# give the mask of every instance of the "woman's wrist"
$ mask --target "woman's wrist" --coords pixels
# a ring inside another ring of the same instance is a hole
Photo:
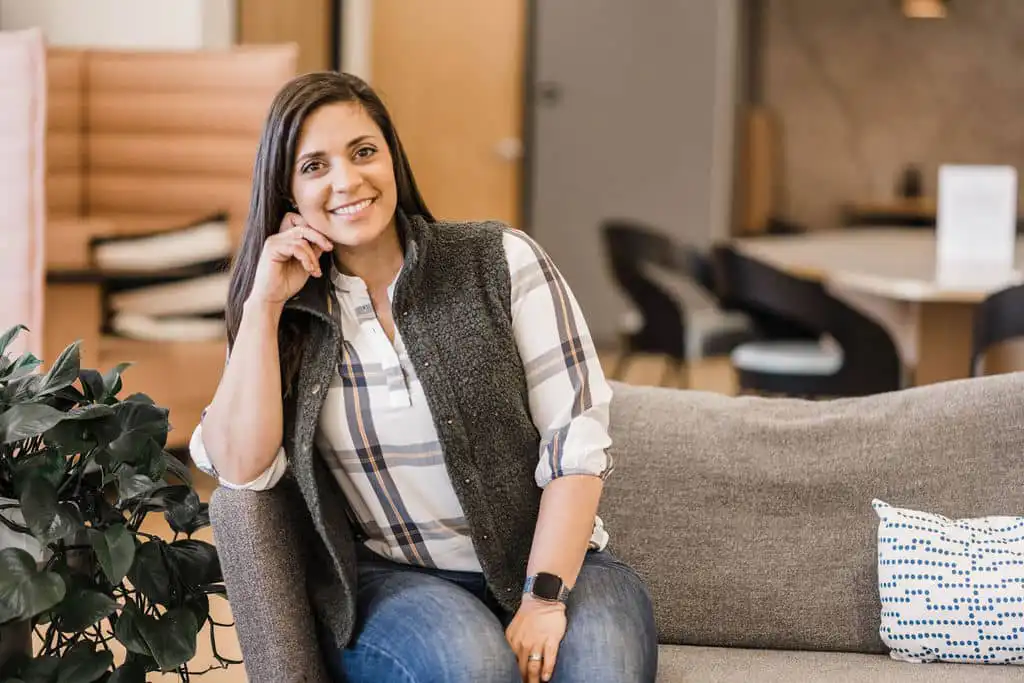
[[[242,325],[249,323],[265,330],[269,328],[276,331],[283,311],[283,303],[267,301],[257,297],[250,297],[245,301],[243,308]]]

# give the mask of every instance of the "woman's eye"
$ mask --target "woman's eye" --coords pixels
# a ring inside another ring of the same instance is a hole
[[[366,159],[372,156],[376,153],[376,149],[372,147],[361,147],[356,152],[356,157],[360,159]]]
[[[318,170],[323,166],[322,162],[318,161],[310,161],[305,164],[302,168],[302,173],[307,173],[314,172]]]

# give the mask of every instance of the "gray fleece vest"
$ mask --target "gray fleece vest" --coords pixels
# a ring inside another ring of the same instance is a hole
[[[513,611],[518,607],[542,493],[533,480],[539,454],[540,436],[530,417],[525,373],[513,336],[511,313],[511,280],[502,244],[504,226],[497,223],[429,223],[418,216],[398,217],[405,250],[405,263],[394,289],[392,312],[426,396],[443,449],[447,471],[468,520],[471,537],[489,587],[504,608]],[[295,385],[284,403],[284,442],[294,478],[305,499],[316,535],[310,535],[307,586],[315,615],[339,648],[349,644],[355,621],[356,564],[355,551],[356,534],[342,493],[315,446],[314,439],[322,404],[339,362],[342,339],[329,278],[311,278],[303,290],[285,305],[285,316],[306,316],[301,322],[308,331]]]

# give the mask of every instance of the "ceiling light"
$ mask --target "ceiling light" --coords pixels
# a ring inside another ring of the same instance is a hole
[[[902,10],[905,16],[909,18],[932,19],[947,17],[947,4],[946,0],[902,0]]]

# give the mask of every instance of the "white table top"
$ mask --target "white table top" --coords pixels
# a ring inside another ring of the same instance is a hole
[[[884,228],[858,228],[791,235],[736,239],[734,243],[744,254],[795,275],[817,279],[835,287],[896,300],[914,302],[977,303],[993,292],[1024,281],[1024,274],[1018,270],[1009,274],[972,276],[969,280],[955,282],[939,280],[936,273],[936,236],[934,231],[926,229]],[[1015,264],[1018,269],[1024,264],[1024,239],[1018,237]]]

